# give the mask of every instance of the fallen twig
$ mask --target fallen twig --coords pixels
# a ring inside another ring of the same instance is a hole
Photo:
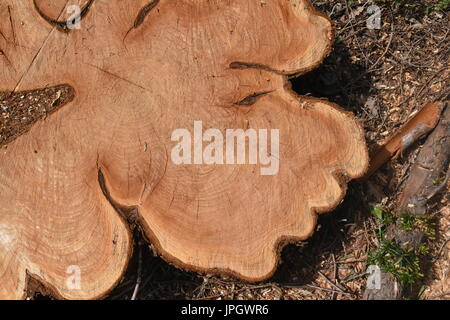
[[[438,122],[443,108],[443,104],[435,103],[428,103],[415,115],[393,136],[385,143],[377,148],[371,158],[368,172],[363,177],[358,180],[361,182],[365,181],[384,164],[392,158],[396,157],[413,144],[420,138],[427,134],[434,129]]]
[[[446,104],[442,103],[436,105],[445,110],[441,119],[435,130],[429,136],[418,155],[416,160],[405,183],[405,187],[398,200],[398,204],[399,212],[403,211],[413,216],[425,216],[427,212],[427,202],[439,192],[447,183],[449,175],[450,147],[450,110]],[[366,288],[364,295],[364,299],[372,300],[399,299],[403,297],[405,290],[404,284],[399,281],[389,273],[385,272],[381,272],[378,276],[380,285],[378,288]],[[388,228],[387,238],[392,240],[402,247],[412,250],[416,250],[420,245],[425,232],[416,228],[406,230],[394,224]]]

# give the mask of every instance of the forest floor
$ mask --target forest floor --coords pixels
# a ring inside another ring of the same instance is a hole
[[[367,29],[369,1],[336,0],[320,1],[316,0],[314,4],[331,18],[335,26],[336,38],[333,51],[319,68],[301,77],[291,79],[294,90],[303,95],[326,98],[353,112],[364,127],[369,150],[391,135],[428,101],[440,101],[449,99],[450,91],[450,14],[448,9],[443,9],[448,0],[403,1],[399,0],[374,1],[381,10],[381,29]],[[371,212],[378,204],[395,211],[396,200],[422,143],[423,139],[401,156],[384,166],[365,183],[351,182],[344,200],[336,210],[320,216],[315,234],[309,240],[286,246],[282,252],[282,260],[275,275],[265,282],[250,284],[222,276],[202,275],[177,269],[156,256],[135,231],[137,242],[125,279],[110,294],[109,299],[131,299],[138,277],[141,282],[135,298],[140,299],[361,299],[367,279],[367,254],[379,246],[376,234],[378,227],[376,219]],[[419,282],[418,299],[450,299],[450,222],[449,189],[447,185],[446,190],[431,203],[429,209],[436,232],[436,240],[426,242],[430,250],[422,259],[422,271],[424,276]],[[20,134],[37,119],[45,116],[58,106],[71,99],[71,93],[63,88],[31,93],[12,99],[0,93],[0,145]],[[34,101],[32,109],[27,99]]]

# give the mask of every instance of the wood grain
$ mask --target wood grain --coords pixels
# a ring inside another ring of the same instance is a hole
[[[278,250],[287,242],[307,238],[313,233],[318,213],[329,211],[342,200],[347,180],[362,176],[369,165],[362,129],[351,114],[326,101],[298,96],[289,89],[287,76],[306,72],[319,65],[330,50],[333,37],[332,23],[305,0],[241,1],[161,0],[153,6],[148,0],[118,1],[94,0],[81,22],[81,29],[67,32],[49,23],[36,10],[34,0],[3,0],[0,5],[0,29],[7,39],[0,38],[0,46],[12,64],[0,59],[0,91],[23,91],[66,83],[75,89],[73,100],[0,150],[0,298],[24,299],[28,276],[39,281],[59,298],[86,299],[102,297],[120,280],[131,254],[132,242],[128,226],[113,206],[137,209],[140,226],[162,257],[177,266],[196,271],[226,273],[251,282],[265,279],[273,273],[278,262]],[[172,131],[179,128],[191,129],[195,121],[202,121],[205,129],[278,129],[280,133],[280,167],[277,175],[260,175],[260,165],[176,165],[170,159]],[[81,269],[81,290],[67,288],[67,268],[74,265]],[[54,21],[64,21],[64,10],[48,8],[50,1],[38,3]],[[79,2],[68,1],[65,6]]]

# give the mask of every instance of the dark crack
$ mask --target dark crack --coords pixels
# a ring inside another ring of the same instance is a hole
[[[128,35],[133,29],[137,29],[145,20],[145,19],[150,12],[159,4],[160,0],[153,0],[150,2],[142,8],[141,8],[136,17],[132,27],[127,31],[124,37],[124,41]]]
[[[244,106],[250,106],[257,102],[260,98],[274,91],[266,91],[264,92],[256,92],[248,96],[235,104],[237,105]]]
[[[146,17],[150,12],[152,9],[156,7],[160,0],[152,0],[152,1],[142,8],[139,12],[136,18],[134,23],[133,28],[138,28],[144,21]]]
[[[46,15],[39,7],[36,1],[37,0],[33,0],[34,5],[36,10],[42,18],[48,22],[51,25],[55,27],[60,31],[67,33],[71,31],[71,28],[69,28],[69,23],[73,24],[72,25],[76,23],[76,21],[81,21],[87,14],[94,1],[95,0],[89,0],[87,4],[82,8],[79,15],[72,19],[71,20],[61,21],[56,20]]]
[[[128,207],[121,205],[116,201],[112,197],[107,186],[106,182],[105,177],[100,167],[98,170],[98,182],[103,194],[107,200],[126,223],[130,230],[134,230],[138,223],[138,212],[137,207]],[[97,158],[97,166],[99,166],[98,160]]]

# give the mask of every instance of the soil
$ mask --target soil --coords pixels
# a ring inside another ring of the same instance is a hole
[[[381,9],[381,29],[368,30],[367,25],[369,1],[330,0],[326,1],[313,1],[316,6],[330,16],[336,27],[336,39],[333,51],[319,68],[303,76],[292,79],[293,88],[300,94],[326,98],[353,112],[365,129],[367,142],[370,149],[391,135],[428,101],[442,101],[450,98],[450,71],[449,10],[426,11],[442,0],[421,1],[419,5],[414,1],[374,1]],[[109,295],[109,299],[131,299],[139,278],[140,283],[135,299],[361,299],[365,287],[367,253],[378,246],[376,235],[377,225],[370,211],[375,206],[381,204],[395,210],[396,201],[423,139],[401,156],[383,167],[365,183],[351,182],[345,199],[335,211],[320,216],[316,232],[309,240],[286,246],[282,253],[282,261],[275,275],[267,281],[256,284],[247,284],[224,276],[200,275],[175,268],[153,254],[152,248],[147,246],[138,230],[134,231],[136,247],[125,278]],[[68,86],[62,86],[18,93],[0,93],[0,146],[5,145],[24,132],[36,121],[45,121],[46,116],[73,99],[73,90]],[[428,243],[430,251],[423,260],[424,278],[419,282],[418,295],[420,299],[450,299],[450,216],[448,188],[430,204],[429,213],[433,215],[437,234],[437,239]]]

